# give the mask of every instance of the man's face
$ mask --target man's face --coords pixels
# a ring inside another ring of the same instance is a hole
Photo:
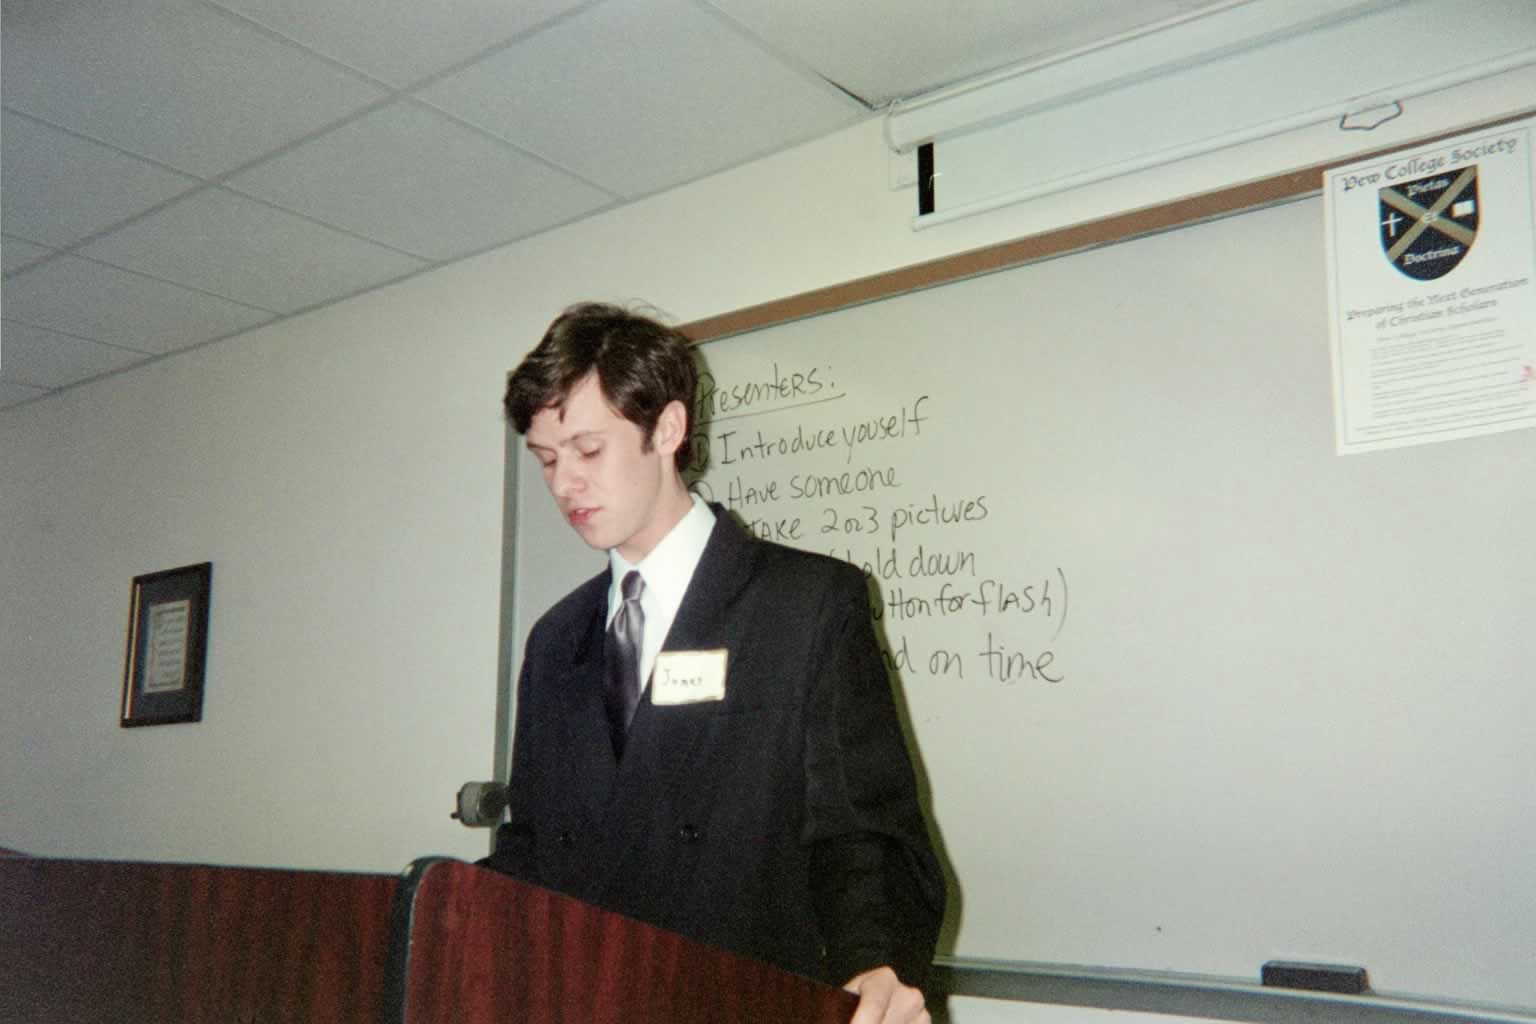
[[[655,440],[663,442],[648,444],[642,428],[618,414],[606,401],[595,373],[589,373],[571,392],[561,407],[545,408],[532,417],[525,442],[542,466],[544,480],[565,518],[588,545],[598,549],[616,548],[630,562],[638,562],[663,538],[675,522],[669,515],[675,471],[666,424],[658,424]]]

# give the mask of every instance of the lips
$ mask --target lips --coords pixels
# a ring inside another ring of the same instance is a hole
[[[567,514],[568,520],[573,527],[579,527],[588,523],[596,513],[598,509],[591,507],[581,507],[569,510]]]

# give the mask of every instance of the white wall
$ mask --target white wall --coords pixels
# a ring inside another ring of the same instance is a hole
[[[459,783],[492,773],[505,438],[498,404],[505,375],[560,308],[580,298],[647,299],[683,322],[1172,197],[1182,184],[1212,176],[1174,173],[1113,182],[912,233],[913,192],[892,192],[879,122],[871,121],[810,145],[358,299],[0,413],[0,844],[40,854],[391,871],[428,852],[473,858],[485,852],[488,833],[464,829],[447,817]],[[127,730],[117,725],[129,585],[132,576],[204,559],[215,563],[206,698],[202,723]],[[1418,104],[1392,127],[1398,138],[1444,129],[1520,105],[1521,87],[1483,104]],[[1255,147],[1266,166],[1231,164],[1213,180],[1234,182],[1309,161],[1275,143]],[[1012,1007],[1007,1019],[1131,1019],[1124,1015]],[[964,1018],[991,1019],[982,1000]]]
[[[368,296],[0,412],[0,846],[54,855],[391,870],[424,853],[481,856],[488,838],[447,818],[460,782],[490,775],[493,759],[504,441],[499,402],[504,376],[560,308],[580,298],[645,299],[684,322],[1170,197],[1139,182],[1113,182],[913,233],[914,192],[893,190],[878,120],[803,147]],[[117,725],[129,583],[134,575],[205,559],[215,563],[206,698],[202,723],[127,730]],[[1481,112],[1456,111],[1394,121],[1394,131],[1426,134]]]
[[[498,402],[505,375],[564,304],[586,297],[649,300],[684,321],[1026,233],[1025,211],[914,236],[912,192],[891,192],[878,122],[872,121],[807,147],[340,305],[0,413],[0,845],[51,855],[392,870],[425,853],[479,857],[488,838],[447,818],[459,783],[491,774],[494,739],[504,431]],[[124,731],[117,725],[129,583],[134,575],[203,560],[215,563],[203,722]]]

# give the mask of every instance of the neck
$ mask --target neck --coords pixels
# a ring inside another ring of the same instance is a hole
[[[652,528],[628,543],[619,546],[617,550],[630,564],[638,564],[671,532],[693,507],[692,497],[679,476],[674,473],[659,498]]]

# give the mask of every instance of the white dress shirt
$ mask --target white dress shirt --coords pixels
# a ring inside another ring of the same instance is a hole
[[[615,549],[609,549],[611,576],[605,625],[611,623],[622,602],[621,583],[630,570],[638,570],[645,584],[640,606],[644,615],[640,666],[643,692],[647,686],[658,654],[675,618],[689,583],[701,558],[715,523],[715,516],[706,503],[696,493],[692,497],[693,506],[639,564],[631,564]]]

